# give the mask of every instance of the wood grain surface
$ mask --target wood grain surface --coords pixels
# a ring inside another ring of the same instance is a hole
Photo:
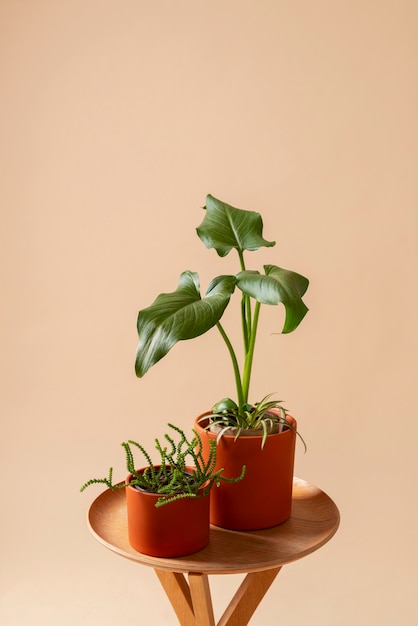
[[[330,497],[317,487],[295,477],[293,490],[292,511],[291,516],[285,523],[270,529],[258,531],[233,531],[211,526],[209,546],[194,554],[178,558],[159,558],[145,555],[136,551],[129,545],[127,533],[126,504],[124,490],[106,490],[95,499],[88,512],[88,525],[95,538],[107,548],[124,557],[159,570],[182,573],[224,574],[256,572],[277,568],[310,554],[329,541],[338,529],[340,516],[337,507]]]

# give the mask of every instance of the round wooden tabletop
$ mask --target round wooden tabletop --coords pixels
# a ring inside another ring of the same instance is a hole
[[[209,544],[202,550],[194,554],[183,557],[169,558],[152,557],[135,551],[128,543],[125,490],[107,490],[96,498],[89,509],[88,518],[89,528],[97,540],[107,548],[124,557],[156,569],[182,573],[195,572],[206,574],[224,574],[256,572],[275,568],[297,560],[313,552],[329,541],[338,529],[340,516],[337,507],[330,497],[317,487],[295,477],[294,485],[291,517],[284,523],[273,528],[259,531],[234,531],[211,526]]]

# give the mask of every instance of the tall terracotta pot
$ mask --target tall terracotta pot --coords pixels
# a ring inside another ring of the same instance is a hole
[[[222,482],[219,487],[214,486],[211,493],[210,520],[212,524],[228,529],[241,530],[256,530],[272,527],[282,523],[290,517],[291,509],[296,433],[289,428],[282,432],[269,435],[263,449],[261,447],[261,436],[242,436],[237,439],[230,435],[223,435],[217,446],[217,469],[224,468],[224,477],[237,477],[241,472],[242,466],[246,465],[246,473],[242,481],[235,483]],[[203,444],[203,453],[206,459],[209,451],[209,439],[216,439],[216,434],[204,429],[208,422],[207,412],[195,419],[194,427],[201,437]],[[287,415],[288,422],[296,429],[296,420]]]
[[[206,546],[209,540],[209,517],[210,495],[194,498],[184,498],[157,508],[155,504],[162,496],[137,489],[129,484],[133,476],[129,474],[126,480],[126,494],[129,542],[135,550],[148,555],[160,557],[175,557],[182,556],[196,552]]]

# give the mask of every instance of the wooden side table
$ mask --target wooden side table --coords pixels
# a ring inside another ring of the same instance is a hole
[[[101,544],[120,555],[154,569],[165,591],[182,626],[215,626],[208,576],[212,574],[247,574],[220,620],[217,626],[246,626],[268,589],[283,566],[308,555],[322,546],[332,538],[339,526],[339,512],[335,504],[325,493],[315,486],[295,478],[291,517],[284,524],[262,531],[231,531],[212,526],[209,545],[199,552],[181,558],[160,558],[144,555],[131,548],[128,541],[125,496],[125,490],[106,490],[91,505],[88,516],[90,531]]]

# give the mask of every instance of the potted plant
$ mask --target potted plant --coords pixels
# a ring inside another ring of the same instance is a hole
[[[190,441],[181,429],[169,423],[169,427],[179,436],[177,443],[169,434],[164,435],[167,445],[162,446],[159,440],[154,440],[160,456],[160,462],[156,465],[142,445],[132,440],[120,444],[125,448],[126,464],[129,473],[124,482],[113,484],[113,468],[109,468],[108,477],[90,479],[81,488],[81,492],[93,484],[104,484],[110,489],[126,488],[126,494],[129,542],[134,549],[149,555],[163,557],[173,557],[186,555],[202,549],[209,542],[209,516],[210,492],[214,484],[219,485],[222,480],[235,482],[241,479],[246,471],[243,467],[238,478],[227,479],[222,476],[223,468],[216,469],[216,445],[211,445],[206,460],[202,455],[202,439],[196,431]],[[133,448],[138,448],[145,458],[148,466],[138,469],[134,460]],[[187,460],[193,461],[191,466]]]
[[[247,268],[245,254],[266,247],[274,246],[276,242],[264,240],[262,216],[257,212],[238,209],[209,195],[206,199],[204,218],[197,230],[197,234],[207,248],[214,248],[221,258],[233,250],[237,252],[240,270],[234,275],[219,275],[211,281],[204,296],[201,295],[198,273],[186,271],[181,274],[177,289],[173,292],[160,294],[150,306],[139,311],[137,325],[139,339],[136,355],[136,375],[141,377],[168,352],[178,341],[195,338],[216,327],[225,343],[232,365],[235,381],[236,399],[226,398],[218,402],[196,420],[195,427],[202,438],[205,456],[209,454],[212,439],[218,441],[217,454],[219,466],[224,467],[226,476],[232,476],[244,458],[247,469],[245,479],[238,485],[224,485],[212,493],[211,522],[227,528],[244,529],[255,529],[277,525],[289,517],[291,503],[295,442],[297,430],[297,423],[270,394],[257,403],[248,400],[261,305],[284,305],[285,317],[282,333],[290,333],[298,327],[308,310],[302,299],[308,287],[309,280],[298,273],[273,265],[264,265],[264,272]],[[238,354],[220,320],[236,289],[240,292],[239,315],[243,341],[243,362],[239,363]]]

